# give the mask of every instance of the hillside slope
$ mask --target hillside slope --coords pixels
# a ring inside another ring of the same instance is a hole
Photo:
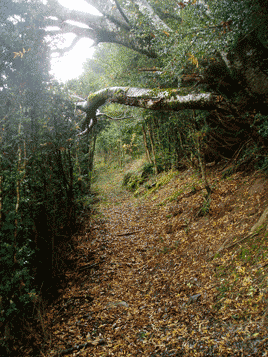
[[[76,355],[85,356],[266,356],[268,351],[267,316],[267,306],[268,291],[267,284],[268,252],[266,219],[259,220],[267,206],[268,180],[258,172],[249,175],[238,173],[223,179],[221,169],[213,166],[208,174],[209,182],[213,190],[210,205],[204,205],[204,191],[200,177],[191,169],[183,172],[170,172],[159,175],[136,193],[136,197],[122,189],[120,185],[123,174],[103,168],[94,187],[100,200],[95,208],[97,213],[88,220],[84,231],[77,236],[76,269],[71,269],[67,277],[68,283],[57,302],[47,315],[46,327],[50,335],[50,346],[47,356]],[[261,223],[251,230],[257,222]]]

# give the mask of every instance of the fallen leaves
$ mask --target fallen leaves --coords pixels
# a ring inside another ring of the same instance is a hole
[[[244,241],[232,239],[247,234],[258,219],[255,212],[263,211],[266,204],[266,194],[258,195],[258,187],[250,193],[251,178],[236,174],[230,179],[221,180],[215,171],[209,182],[214,185],[209,215],[200,217],[194,214],[203,202],[202,196],[204,192],[200,189],[189,195],[193,186],[200,187],[198,178],[192,173],[180,175],[169,175],[167,180],[163,177],[158,187],[141,199],[131,197],[128,193],[120,191],[119,185],[115,187],[99,184],[99,194],[105,194],[107,202],[100,202],[97,207],[105,219],[89,218],[90,234],[77,236],[77,253],[80,257],[76,271],[68,273],[69,284],[55,306],[50,309],[45,325],[51,334],[51,347],[46,356],[66,354],[84,356],[193,356],[253,355],[256,351],[264,353],[268,349],[266,328],[268,291],[267,286],[267,236],[259,234]],[[218,252],[218,256],[212,260],[208,260],[209,255],[213,256],[225,241],[227,249]],[[174,197],[174,192],[181,192],[171,201],[166,198]]]

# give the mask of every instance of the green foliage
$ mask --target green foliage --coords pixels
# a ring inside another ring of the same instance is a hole
[[[133,192],[143,183],[143,179],[140,177],[139,173],[135,172],[129,172],[124,175],[122,185],[126,187],[129,190]]]
[[[107,119],[106,121],[102,123],[102,127],[97,139],[96,146],[96,155],[103,158],[105,162],[110,160],[117,161],[119,166],[121,166],[131,158],[135,158],[142,154],[141,127],[136,119],[128,119],[115,121]],[[133,113],[130,111],[124,111],[117,105],[113,104],[105,107],[104,111],[110,116],[116,118],[128,116]]]
[[[66,243],[76,228],[76,218],[82,206],[81,199],[90,184],[88,163],[92,162],[93,157],[87,158],[86,163],[78,156],[78,152],[88,149],[92,142],[90,136],[87,141],[78,141],[79,119],[74,114],[74,106],[64,94],[63,88],[49,80],[48,49],[44,40],[45,33],[42,29],[43,23],[41,17],[36,17],[39,1],[12,1],[4,9],[0,16],[1,48],[3,56],[0,69],[0,244],[0,355],[10,355],[16,344],[25,341],[25,321],[34,319],[36,301],[42,297],[47,298],[49,292],[53,294],[54,285],[64,270],[64,258],[67,252]],[[82,188],[82,178],[85,183]]]
[[[268,115],[263,115],[259,113],[257,114],[256,114],[254,118],[254,123],[252,124],[257,126],[258,132],[262,137],[267,138],[268,136]]]
[[[133,174],[131,172],[127,172],[124,176],[123,178],[122,185],[125,186],[129,183]]]
[[[46,291],[51,285],[51,279],[57,277],[62,267],[64,255],[64,243],[75,229],[76,216],[79,208],[76,202],[79,196],[78,177],[74,167],[75,147],[74,143],[76,133],[73,114],[75,108],[62,96],[57,95],[57,87],[43,88],[39,96],[38,107],[33,103],[30,108],[24,94],[16,93],[16,99],[12,96],[17,87],[9,85],[5,92],[5,97],[11,104],[11,111],[5,106],[5,102],[1,101],[2,117],[0,122],[1,132],[0,180],[1,220],[0,243],[1,258],[0,281],[0,323],[1,327],[0,342],[7,348],[11,348],[5,332],[7,326],[13,338],[23,332],[17,329],[17,322],[24,318],[31,317],[36,294],[42,287],[42,294],[46,296]]]
[[[221,114],[186,110],[176,113],[154,112],[129,108],[124,110],[118,105],[110,103],[101,109],[110,117],[116,118],[132,116],[134,118],[116,121],[100,120],[97,126],[83,137],[77,137],[83,117],[74,114],[74,106],[62,92],[69,91],[85,98],[91,93],[108,86],[133,86],[155,88],[170,88],[182,83],[182,76],[186,74],[203,75],[210,61],[214,61],[220,51],[228,51],[240,38],[255,30],[261,42],[267,46],[267,13],[260,1],[208,0],[176,3],[168,1],[148,0],[152,6],[169,27],[159,26],[133,2],[119,1],[130,16],[131,36],[145,51],[157,54],[157,58],[150,58],[125,47],[115,47],[111,44],[103,44],[98,47],[93,58],[86,62],[84,74],[77,80],[71,80],[64,89],[49,80],[49,60],[45,29],[47,25],[40,13],[43,2],[36,0],[4,0],[0,15],[1,58],[0,71],[0,278],[0,342],[3,347],[0,354],[5,355],[11,353],[13,335],[19,337],[17,323],[32,315],[35,302],[39,295],[48,293],[54,280],[64,268],[64,258],[66,243],[74,229],[78,212],[93,203],[93,198],[89,191],[95,150],[99,158],[107,162],[115,161],[121,167],[130,160],[146,152],[148,162],[138,170],[126,173],[122,184],[134,192],[150,175],[172,168],[178,169],[189,163],[197,167],[201,162],[216,158],[220,150],[221,157],[231,157],[234,152],[241,153],[234,168],[258,164],[263,170],[268,170],[267,147],[268,130],[267,115],[251,112],[244,116],[240,127],[233,126],[233,113],[225,116],[226,122],[218,121],[212,116]],[[151,194],[175,175],[165,175],[148,190],[147,194]],[[201,216],[209,212],[210,201],[206,200],[200,211]],[[175,199],[182,193],[178,190],[169,200]],[[216,83],[214,89],[223,94],[222,88]],[[238,117],[240,108],[233,110]],[[254,144],[248,142],[249,133]],[[225,293],[227,287],[223,286],[221,294]],[[240,99],[238,92],[236,99],[238,104]],[[211,69],[211,78],[216,73]],[[246,259],[247,252],[241,255]],[[186,84],[185,94],[189,89]]]
[[[145,179],[149,178],[150,176],[154,174],[154,167],[152,163],[146,163],[142,166],[141,171],[142,171],[141,173],[141,177]]]
[[[211,201],[211,200],[209,197],[208,199],[204,198],[203,204],[201,208],[198,213],[198,216],[202,216],[201,217],[205,216],[209,213]]]
[[[126,47],[117,47],[113,44],[100,44],[93,58],[87,61],[84,74],[76,81],[71,82],[69,87],[84,98],[91,92],[107,86],[131,86],[155,88],[166,88],[183,85],[182,80],[185,73],[190,76],[199,75],[203,78],[205,73],[211,80],[210,88],[225,96],[226,90],[216,77],[225,68],[224,77],[233,80],[226,66],[221,65],[222,59],[219,52],[227,52],[236,43],[238,39],[256,29],[257,17],[263,12],[259,1],[234,2],[229,0],[219,1],[210,0],[176,4],[151,0],[149,2],[156,12],[170,29],[153,24],[152,18],[135,3],[122,1],[121,5],[128,13],[132,34],[140,43],[143,48],[156,53],[158,58],[149,58]],[[113,104],[108,104],[103,110],[112,117],[133,115],[136,120],[102,125],[103,130],[97,139],[97,153],[107,161],[109,157],[117,158],[120,168],[131,157],[142,152],[142,141],[147,154],[148,162],[152,162],[156,173],[172,168],[181,169],[190,164],[198,168],[201,161],[211,161],[231,157],[249,133],[251,128],[239,128],[219,122],[217,114],[204,111],[185,110],[178,113],[165,113],[131,109],[123,110]],[[264,44],[268,37],[265,30],[265,16],[261,16],[260,26],[256,32]],[[209,65],[215,61],[219,61],[219,67],[212,69]],[[143,132],[138,121],[141,117],[144,121]],[[264,134],[266,125],[258,130]],[[186,83],[186,95],[190,89]],[[132,145],[133,134],[137,135]],[[242,100],[237,93],[237,101]],[[130,153],[129,146],[134,150]]]
[[[88,60],[85,66],[85,72],[77,82],[71,84],[72,88],[85,97],[90,92],[108,86],[131,86],[155,88],[175,87],[179,84],[185,86],[185,94],[195,89],[195,81],[190,86],[183,82],[183,75],[206,77],[211,80],[210,89],[226,97],[228,92],[217,76],[220,72],[227,81],[237,81],[223,63],[220,53],[227,53],[237,41],[255,29],[259,38],[264,44],[267,39],[264,23],[265,16],[261,17],[260,29],[256,29],[256,18],[262,13],[259,1],[238,3],[229,1],[207,1],[176,4],[151,0],[149,2],[158,15],[162,13],[161,17],[170,29],[155,25],[149,15],[144,14],[141,9],[133,3],[125,2],[120,3],[129,15],[133,36],[139,40],[143,47],[157,53],[157,58],[147,58],[141,54],[124,47],[117,47],[112,44],[100,44],[92,60]],[[222,114],[196,110],[185,110],[178,113],[154,112],[147,110],[128,109],[124,111],[114,104],[108,104],[102,109],[109,115],[115,117],[133,116],[134,120],[102,125],[102,130],[97,141],[97,153],[107,162],[110,157],[117,160],[120,168],[132,157],[146,151],[148,161],[154,168],[155,174],[171,168],[183,169],[190,165],[200,170],[200,164],[224,158],[228,159],[235,153],[240,150],[251,131],[250,118],[246,126],[234,121],[233,114]],[[265,119],[257,128],[260,137],[267,134]],[[244,93],[236,92],[235,103],[241,102]],[[243,108],[238,107],[235,115],[239,115],[239,109],[243,114]],[[143,118],[143,128],[138,122]],[[216,61],[215,67],[210,65]]]

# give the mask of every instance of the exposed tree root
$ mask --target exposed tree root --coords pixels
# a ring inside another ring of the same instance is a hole
[[[244,237],[237,241],[227,246],[225,246],[226,244],[230,239],[230,238],[227,239],[218,250],[217,252],[209,256],[209,259],[213,258],[216,255],[222,251],[233,247],[249,238],[251,238],[257,235],[258,235],[258,229],[264,224],[268,217],[268,208],[266,208],[256,224],[252,227],[250,233]]]

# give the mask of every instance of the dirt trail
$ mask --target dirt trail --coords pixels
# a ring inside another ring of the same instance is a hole
[[[222,211],[218,206],[227,202],[223,197],[227,197],[242,179],[238,176],[235,181],[218,183],[217,195],[221,195],[221,200],[214,197],[214,217],[197,217],[196,213],[202,199],[198,188],[193,192],[192,188],[184,191],[185,199],[181,198],[180,204],[160,205],[174,189],[178,189],[177,177],[163,188],[161,195],[144,199],[135,198],[120,187],[120,176],[112,177],[104,172],[101,183],[95,187],[100,199],[97,209],[99,213],[90,219],[84,233],[77,236],[77,266],[75,271],[70,270],[68,278],[69,283],[47,318],[47,329],[51,331],[49,356],[73,355],[86,356],[236,356],[266,356],[268,335],[262,319],[253,315],[249,321],[243,314],[243,309],[247,308],[236,298],[238,305],[226,304],[220,311],[215,304],[219,298],[218,281],[214,275],[219,263],[208,259],[210,251],[225,241],[229,229],[246,232],[254,220],[252,214],[246,222],[236,220],[240,213],[239,209],[230,218],[225,206],[224,221],[220,220]],[[255,220],[264,203],[258,195],[253,199],[247,197],[247,206],[242,201],[241,210],[245,213],[255,207]],[[187,188],[189,175],[179,179],[182,186]],[[239,305],[242,312],[239,318],[234,317],[239,311]],[[218,242],[214,240],[218,233]],[[267,305],[263,304],[262,312]]]

